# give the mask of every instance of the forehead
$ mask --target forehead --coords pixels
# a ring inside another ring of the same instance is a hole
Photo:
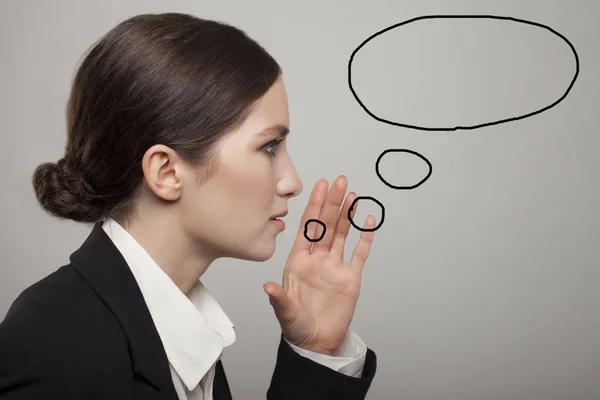
[[[274,135],[283,127],[289,127],[289,113],[286,89],[280,77],[265,94],[262,98],[257,101],[254,108],[240,129],[255,136],[264,130],[273,126],[279,125],[280,127],[268,132]]]

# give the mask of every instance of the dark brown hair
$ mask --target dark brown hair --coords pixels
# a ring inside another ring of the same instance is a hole
[[[36,197],[44,210],[56,217],[87,223],[95,223],[109,216],[126,222],[131,216],[143,175],[141,161],[146,150],[154,144],[162,144],[171,148],[189,163],[203,168],[203,179],[208,179],[215,173],[217,164],[217,144],[225,135],[241,125],[255,105],[281,74],[280,66],[261,45],[247,36],[243,31],[225,23],[178,13],[135,15],[117,25],[90,47],[75,75],[66,110],[68,137],[65,154],[57,163],[42,163],[35,169],[32,179]]]

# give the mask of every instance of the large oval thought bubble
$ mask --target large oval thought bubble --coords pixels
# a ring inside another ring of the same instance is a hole
[[[369,37],[352,53],[348,67],[348,82],[353,95],[366,112],[377,120],[397,126],[430,131],[450,131],[462,129],[474,129],[526,118],[543,112],[562,102],[573,86],[579,73],[579,59],[575,48],[565,37],[548,26],[511,17],[480,15],[435,15],[418,17],[386,28]]]

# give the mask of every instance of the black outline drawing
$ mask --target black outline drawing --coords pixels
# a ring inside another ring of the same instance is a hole
[[[381,153],[376,162],[375,167],[376,173],[380,180],[389,187],[394,189],[401,190],[410,190],[416,188],[422,184],[431,176],[432,172],[432,165],[427,158],[416,152],[412,150],[406,149],[388,149]],[[383,178],[379,172],[379,163],[381,159],[385,154],[391,152],[405,152],[416,155],[425,161],[429,167],[429,171],[427,175],[418,183],[414,185],[410,186],[394,186],[389,183]]]
[[[579,74],[579,57],[574,47],[566,37],[546,25],[516,18],[490,15],[429,15],[414,18],[388,27],[372,35],[360,44],[352,53],[348,65],[348,84],[350,89],[356,100],[367,113],[376,120],[401,127],[427,131],[444,131],[471,130],[518,120],[527,118],[534,115],[539,114],[559,104],[568,94],[573,86]],[[576,70],[575,74],[570,84],[564,94],[557,100],[553,103],[541,109],[524,115],[472,126],[457,126],[450,128],[430,128],[398,123],[379,118],[369,111],[366,107],[360,100],[352,87],[351,78],[351,66],[356,52],[374,38],[390,30],[416,21],[435,18],[456,19],[493,19],[504,20],[531,25],[545,29],[549,31],[560,38],[568,44],[575,58]],[[423,184],[432,174],[432,164],[422,155],[414,151],[406,149],[388,149],[381,153],[376,162],[375,167],[376,174],[384,184],[391,188],[398,190],[411,190]],[[412,186],[393,186],[384,179],[379,172],[379,162],[384,155],[389,152],[407,152],[417,156],[424,160],[429,165],[429,172],[426,177],[416,184]],[[385,208],[382,203],[373,197],[369,196],[358,196],[353,202],[348,211],[348,217],[352,225],[357,229],[361,231],[375,231],[380,228],[384,220],[385,212]],[[355,204],[360,199],[371,199],[381,206],[382,210],[382,218],[378,225],[374,228],[368,229],[362,228],[356,225],[351,217],[351,213]],[[326,231],[326,227],[324,223],[317,219],[310,219],[305,223],[304,234],[305,238],[313,243],[322,240]],[[323,232],[319,238],[315,239],[308,238],[306,234],[309,222],[316,222],[323,226]]]
[[[354,200],[349,208],[348,213],[348,217],[351,224],[357,229],[361,231],[374,231],[378,230],[381,226],[384,220],[385,216],[385,208],[383,204],[379,201],[373,197],[369,196],[357,196]],[[366,228],[362,228],[356,225],[351,217],[351,213],[353,209],[354,205],[359,199],[370,199],[377,203],[382,209],[382,214],[381,219],[379,223],[376,227],[368,229]]]
[[[388,27],[378,32],[371,36],[362,43],[353,51],[348,64],[348,84],[350,89],[356,100],[369,115],[379,121],[397,126],[414,129],[428,131],[442,131],[471,130],[526,118],[543,112],[553,107],[562,101],[570,91],[574,84],[579,74],[579,57],[574,47],[566,37],[549,27],[545,25],[538,23],[510,17],[506,17],[487,15],[432,15],[414,18]],[[563,95],[553,103],[539,110],[524,115],[472,126],[457,126],[450,128],[430,128],[392,122],[376,116],[362,103],[353,88],[351,81],[351,70],[352,62],[356,53],[372,39],[390,30],[416,21],[428,19],[439,19],[437,18],[452,19],[490,19],[507,20],[539,27],[547,30],[560,38],[568,44],[575,58],[576,68],[575,74],[569,86]]]
[[[306,221],[303,233],[305,238],[309,241],[312,242],[316,242],[320,241],[323,238],[326,231],[326,225],[321,221],[317,219],[310,219]],[[319,238],[313,239],[309,238],[307,235],[308,224],[311,222],[315,222],[319,224],[323,227],[323,231]]]

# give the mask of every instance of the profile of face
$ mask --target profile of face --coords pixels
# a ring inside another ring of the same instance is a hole
[[[157,218],[169,218],[167,225],[174,238],[185,241],[191,248],[209,258],[230,257],[263,262],[271,257],[275,249],[275,239],[280,230],[271,219],[274,215],[288,209],[288,200],[301,193],[303,186],[296,172],[286,148],[286,137],[281,137],[277,128],[267,129],[279,125],[289,128],[289,117],[287,95],[281,76],[258,102],[256,107],[240,128],[220,140],[218,148],[218,169],[214,176],[205,182],[201,178],[202,170],[185,162],[170,149],[162,145],[155,145],[145,153],[143,164],[145,181],[156,197],[166,201],[155,202],[152,211]]]

